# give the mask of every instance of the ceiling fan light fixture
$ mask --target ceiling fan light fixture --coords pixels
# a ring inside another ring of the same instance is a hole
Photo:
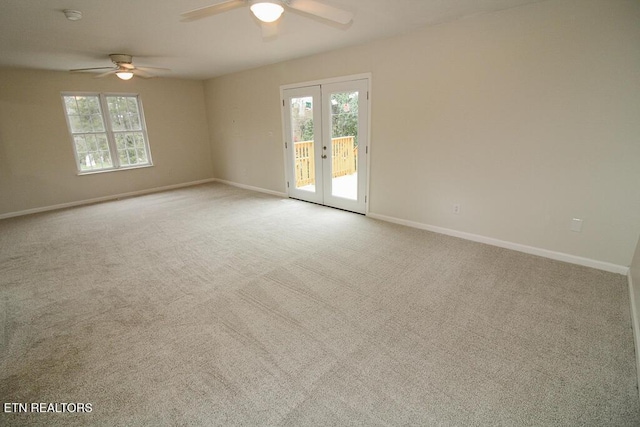
[[[133,72],[127,71],[117,71],[116,74],[117,77],[123,80],[130,80],[133,76],[134,75]]]
[[[275,21],[281,16],[284,11],[284,9],[279,1],[259,0],[252,2],[250,8],[252,12],[259,20],[263,22],[270,23]]]

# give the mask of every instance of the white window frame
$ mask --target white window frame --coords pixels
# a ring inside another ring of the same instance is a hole
[[[62,92],[61,97],[64,112],[76,162],[77,172],[78,175],[84,175],[149,167],[153,166],[148,136],[142,103],[139,94],[133,93],[110,93],[88,92]],[[75,96],[97,97],[100,105],[105,131],[92,133],[105,135],[108,143],[112,166],[103,168],[88,170],[82,170],[81,163],[74,136],[84,134],[88,134],[88,132],[79,132],[73,133],[65,101],[66,96]],[[143,163],[131,165],[121,165],[115,135],[119,133],[132,132],[129,130],[121,131],[113,129],[110,112],[108,108],[107,97],[113,97],[115,96],[135,98],[137,103],[141,129],[134,132],[141,132],[144,142],[144,147],[147,159],[147,163]]]

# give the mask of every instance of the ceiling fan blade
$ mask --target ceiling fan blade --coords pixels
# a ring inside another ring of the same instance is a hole
[[[147,67],[145,66],[141,67],[138,66],[134,67],[136,70],[149,71],[171,71],[171,69],[158,67]]]
[[[115,73],[120,70],[116,69],[113,69],[113,67],[111,70],[104,73],[98,74],[100,75],[95,76],[95,78],[101,78]]]
[[[182,21],[191,21],[203,18],[228,11],[237,8],[247,5],[247,0],[229,0],[222,3],[207,6],[197,9],[182,13]]]
[[[71,72],[90,72],[100,70],[113,70],[113,67],[95,67],[97,68],[93,68],[73,69],[69,71]]]
[[[131,70],[134,74],[137,77],[141,77],[146,79],[155,77],[155,76],[139,68],[134,68],[136,69]]]
[[[347,24],[352,21],[354,14],[349,11],[325,4],[315,0],[289,0],[286,4],[292,9],[316,16],[335,22],[342,24]]]

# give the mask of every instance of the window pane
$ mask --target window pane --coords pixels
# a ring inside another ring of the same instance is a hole
[[[73,137],[76,145],[76,150],[78,154],[81,152],[86,152],[87,150],[85,139],[84,135],[77,135]]]
[[[115,133],[116,147],[118,151],[122,150],[126,148],[125,144],[126,142],[125,138],[125,134],[121,133],[117,133],[116,135]]]
[[[89,113],[88,102],[86,97],[82,96],[77,96],[75,98],[77,102],[77,110],[78,114],[85,114]]]
[[[76,101],[75,97],[71,96],[65,96],[64,98],[67,114],[71,115],[72,114],[77,114],[78,110]]]
[[[331,108],[332,174],[332,196],[355,200],[358,198],[357,177],[357,145],[358,123],[358,92],[339,92],[331,94],[330,101]]]
[[[148,160],[145,149],[126,148],[118,151],[121,165],[126,166],[144,164],[148,163]]]
[[[90,115],[80,115],[79,118],[81,123],[80,124],[80,132],[91,132],[93,131],[92,120],[92,116]]]
[[[82,126],[82,122],[79,116],[73,115],[69,117],[69,122],[71,129],[72,133],[83,132]]]
[[[137,154],[138,162],[141,163],[148,163],[148,162],[145,150],[140,148],[136,150]]]
[[[144,139],[142,133],[135,133],[134,135],[135,147],[138,148],[144,148]]]
[[[110,117],[113,131],[121,131],[126,130],[124,123],[124,118],[116,112],[110,110]]]
[[[95,135],[87,135],[86,134],[85,139],[87,146],[88,151],[97,151],[98,149]]]
[[[137,98],[135,97],[117,96],[119,97],[107,97],[107,104],[108,102],[110,116],[112,120],[115,131],[124,130],[138,130],[142,129],[138,106]]]
[[[358,92],[342,92],[333,94],[331,97],[332,115],[332,138],[350,136],[354,136],[357,142],[358,104]]]
[[[82,158],[83,164],[83,169],[86,170],[93,170],[95,165],[95,161],[93,157],[92,153],[86,153],[83,159]]]
[[[134,114],[132,113],[130,117],[130,129],[133,130],[140,130],[142,129],[140,121],[140,118],[138,114]]]
[[[77,156],[80,163],[80,170],[85,171],[98,170],[113,167],[106,134],[89,134],[87,135],[75,135],[74,139]]]
[[[87,102],[88,112],[91,114],[101,114],[101,110],[99,105],[99,101],[98,97],[90,96],[92,97],[87,97]]]
[[[142,130],[138,108],[137,100],[134,98],[127,98],[127,110],[129,115],[130,121],[130,125],[129,129],[134,130]]]
[[[135,97],[128,97],[126,98],[127,106],[127,110],[134,114],[138,115],[138,106],[137,101]]]
[[[96,136],[98,143],[98,149],[102,151],[109,151],[108,142],[106,136],[107,135],[96,135]]]
[[[124,126],[126,130],[130,130],[132,129],[131,122],[131,118],[128,112],[125,112],[123,115]]]
[[[120,161],[123,166],[132,165],[136,164],[136,159],[135,150],[131,150],[134,148],[134,139],[132,135],[128,133],[121,133],[116,136],[119,154]]]
[[[92,130],[95,132],[104,132],[105,128],[104,129],[104,124],[101,115],[93,115],[91,116],[91,120]]]
[[[121,165],[126,166],[130,164],[129,161],[129,159],[127,155],[127,150],[119,150],[119,158]]]
[[[127,132],[127,148],[136,148],[136,141],[137,143],[136,133],[131,132]]]
[[[103,169],[111,166],[106,162],[109,158],[109,157],[105,152],[101,151],[95,153],[96,160],[97,164],[96,167]]]
[[[121,105],[121,97],[107,97],[107,103],[109,110],[110,117],[112,122],[113,130],[118,131],[126,130],[124,114],[123,113],[123,109]]]
[[[113,167],[111,157],[111,155],[109,151],[103,151],[102,150],[101,155],[103,159],[104,166],[105,168],[109,168]]]
[[[91,98],[93,97],[81,96],[77,96],[76,99],[78,102],[78,113],[81,114],[91,114]]]
[[[110,112],[112,112],[116,113],[122,110],[121,105],[121,101],[122,97],[113,96],[109,96],[108,98],[107,96],[107,101],[108,107]]]

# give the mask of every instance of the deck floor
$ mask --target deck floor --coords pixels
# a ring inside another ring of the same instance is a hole
[[[357,172],[353,174],[335,178],[332,179],[332,190],[331,194],[334,196],[353,200],[357,200],[357,186],[358,182],[357,177]],[[315,192],[316,190],[315,185],[308,185],[298,188],[300,190]]]

